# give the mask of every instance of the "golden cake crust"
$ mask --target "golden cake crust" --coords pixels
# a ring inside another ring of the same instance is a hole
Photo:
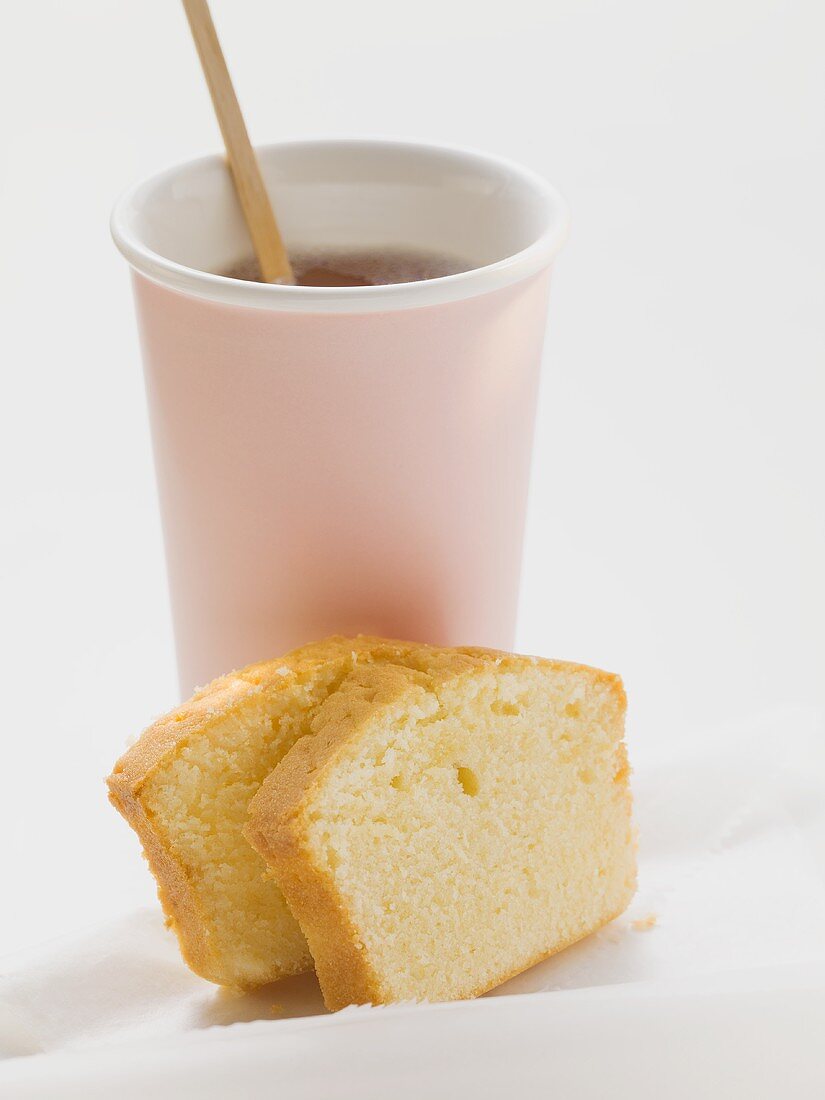
[[[146,781],[192,737],[243,708],[245,702],[262,693],[284,692],[292,678],[284,672],[310,676],[319,666],[352,654],[356,662],[359,655],[397,659],[410,648],[410,644],[366,636],[349,637],[333,636],[269,661],[259,662],[218,678],[148,727],[117,762],[107,781],[110,801],[137,833],[158,887],[158,894],[169,926],[176,932],[183,958],[193,971],[210,980],[226,985],[225,974],[209,951],[209,916],[201,911],[196,890],[185,865],[175,857],[170,841],[157,821],[151,819],[140,796]],[[312,967],[309,954],[295,966],[293,973]]]
[[[580,664],[517,655],[479,648],[445,649],[415,646],[404,663],[372,665],[360,675],[356,670],[317,710],[313,723],[313,736],[304,737],[293,746],[252,798],[246,836],[269,864],[309,942],[328,1008],[335,1010],[351,1004],[384,1003],[385,995],[329,869],[313,859],[313,852],[301,841],[305,832],[304,817],[328,770],[344,755],[355,748],[366,725],[383,708],[401,699],[413,683],[435,689],[438,685],[494,661],[503,670],[519,671],[530,665],[583,675],[613,693],[624,715],[627,699],[619,676]],[[592,929],[539,954],[509,972],[472,990],[467,997],[478,996],[596,930]],[[625,783],[628,767],[623,741],[618,750]],[[602,926],[621,914],[629,900],[630,893],[622,905],[603,919]],[[630,816],[630,793],[625,792]]]

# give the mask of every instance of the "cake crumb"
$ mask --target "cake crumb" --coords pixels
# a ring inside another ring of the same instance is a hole
[[[658,918],[656,914],[652,913],[645,917],[636,919],[631,922],[631,926],[634,931],[640,932],[649,931],[656,927],[658,923]]]

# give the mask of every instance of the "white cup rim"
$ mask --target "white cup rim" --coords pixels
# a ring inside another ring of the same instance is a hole
[[[135,229],[136,216],[151,189],[187,169],[212,166],[225,160],[219,153],[180,162],[141,180],[118,198],[111,215],[110,228],[116,246],[134,269],[154,282],[177,291],[228,305],[289,312],[334,312],[357,313],[419,307],[468,298],[513,284],[547,267],[566,239],[569,219],[567,206],[557,190],[537,173],[509,159],[455,145],[372,138],[317,138],[270,143],[257,148],[262,153],[277,149],[294,149],[324,146],[412,151],[417,149],[426,155],[454,155],[470,165],[498,169],[523,183],[541,200],[547,215],[544,230],[528,246],[496,262],[451,275],[417,282],[363,287],[308,287],[248,282],[207,272],[175,262],[148,247]]]

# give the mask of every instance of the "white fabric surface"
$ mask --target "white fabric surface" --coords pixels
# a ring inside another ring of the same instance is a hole
[[[519,1097],[692,1096],[805,1098],[825,1095],[825,798],[825,756],[820,723],[809,715],[786,715],[733,730],[715,731],[636,762],[634,785],[640,840],[640,885],[628,914],[594,936],[519,976],[477,1003],[353,1010],[325,1015],[314,976],[303,976],[244,996],[228,995],[187,972],[158,912],[148,909],[5,963],[0,989],[0,1097],[176,1097],[277,1096],[317,1098],[494,1097],[514,1088]]]

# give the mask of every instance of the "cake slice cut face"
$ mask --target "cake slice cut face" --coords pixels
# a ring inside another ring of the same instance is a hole
[[[309,944],[328,1007],[409,1000],[446,1000],[476,996],[597,929],[624,911],[635,889],[635,854],[631,828],[627,761],[623,740],[625,697],[619,677],[581,666],[487,652],[418,649],[402,661],[355,667],[319,708],[312,721],[313,734],[297,741],[252,799],[247,837],[271,866]]]
[[[195,972],[216,983],[238,988],[255,987],[313,966],[304,936],[262,859],[243,837],[248,805],[258,786],[295,742],[308,732],[311,713],[358,663],[384,659],[401,660],[409,647],[403,644],[362,637],[329,639],[300,649],[280,659],[254,665],[219,679],[146,730],[116,765],[108,781],[111,801],[139,834],[168,920],[177,934],[184,959]]]

